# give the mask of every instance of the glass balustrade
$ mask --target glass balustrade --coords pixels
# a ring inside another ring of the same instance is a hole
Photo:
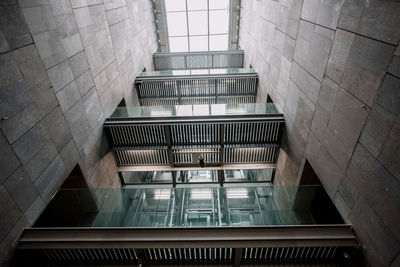
[[[109,119],[127,118],[134,119],[159,118],[167,118],[182,117],[186,118],[193,117],[208,117],[223,116],[227,118],[237,116],[269,115],[276,115],[280,114],[273,103],[254,103],[250,104],[221,104],[199,105],[186,105],[164,106],[134,106],[118,107],[114,112]]]
[[[60,190],[55,196],[37,221],[33,227],[190,227],[213,227],[287,225],[320,224],[317,218],[321,218],[321,213],[333,214],[330,210],[314,208],[318,202],[318,195],[324,192],[322,186],[257,186],[248,184],[248,186],[236,187],[215,187],[149,188],[102,190]],[[332,219],[321,223],[344,223],[339,219]]]
[[[251,68],[222,68],[218,69],[196,69],[174,70],[167,70],[157,71],[143,72],[139,74],[135,79],[140,80],[143,78],[158,78],[162,77],[173,78],[183,76],[188,76],[188,78],[191,76],[199,76],[222,75],[230,75],[253,74],[258,74]]]

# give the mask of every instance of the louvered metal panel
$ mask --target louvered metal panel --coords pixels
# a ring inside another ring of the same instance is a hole
[[[200,52],[178,53],[154,53],[153,55],[154,65],[156,70],[165,70],[188,69],[220,68],[241,68],[243,65],[243,60],[244,54],[242,50],[234,50],[230,51],[220,51]]]
[[[176,145],[183,144],[220,144],[220,124],[208,124],[204,123],[202,124],[179,124],[171,125],[171,130],[172,144]]]
[[[257,94],[258,80],[258,75],[252,72],[247,75],[234,75],[228,74],[217,76],[204,76],[194,77],[190,76],[174,77],[139,77],[135,83],[138,93],[140,102],[142,106],[151,105],[155,105],[155,103],[177,104],[199,104],[230,103],[254,103]],[[220,97],[222,100],[218,101]]]
[[[226,145],[224,148],[224,162],[227,163],[272,163],[276,161],[278,152],[279,150],[279,146],[275,144],[271,145],[262,145],[258,146],[254,145]]]
[[[114,146],[133,145],[161,145],[166,144],[165,134],[163,126],[157,125],[119,125],[108,128],[112,142]]]
[[[225,143],[256,143],[277,142],[279,141],[281,128],[283,127],[283,123],[279,121],[269,121],[265,122],[257,122],[235,123],[229,123],[225,125],[224,132]]]
[[[135,165],[169,165],[168,152],[168,147],[117,147],[113,149],[116,160],[119,166]]]
[[[193,153],[200,153],[203,155],[205,162],[210,163],[219,163],[220,161],[220,147],[218,146],[175,146],[171,148],[173,149],[172,150],[174,162],[176,164],[192,163],[193,161]]]

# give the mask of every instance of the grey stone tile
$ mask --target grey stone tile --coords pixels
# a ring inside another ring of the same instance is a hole
[[[0,203],[2,203],[2,205],[0,205],[0,219],[1,217],[0,224],[0,240],[3,240],[9,232],[18,221],[22,215],[21,211],[18,207],[15,202],[7,191],[4,186],[0,185]]]
[[[53,143],[51,142],[45,142],[43,147],[41,147],[40,151],[26,164],[24,165],[26,169],[29,173],[33,180],[35,180],[50,163],[54,158],[57,154],[57,150]]]
[[[92,131],[90,127],[90,124],[86,116],[85,107],[80,99],[70,110],[66,112],[65,116],[73,137],[82,157],[84,158],[87,152],[89,144],[88,139],[89,141],[91,134],[92,136]]]
[[[58,188],[61,184],[65,176],[65,169],[64,164],[60,156],[57,156],[45,170],[37,179],[35,182],[35,186],[38,191],[43,199],[47,201]]]
[[[22,75],[19,69],[17,64],[11,55],[11,54],[7,53],[5,54],[1,54],[0,57],[0,80],[2,81],[1,86],[1,87],[5,87],[9,85],[14,82],[22,79]]]
[[[295,120],[294,123],[294,127],[296,128],[300,135],[304,144],[307,139],[307,137],[311,124],[315,109],[315,105],[309,100],[309,98],[302,94],[300,94],[297,107]]]
[[[343,5],[343,1],[339,0],[331,0],[327,1],[315,0],[305,0],[303,6],[302,14],[302,18],[308,21],[313,22],[318,24],[335,30],[338,23],[339,18],[342,5]]]
[[[351,61],[348,61],[344,69],[344,73],[341,85],[364,103],[369,106],[371,106],[375,98],[377,91],[383,78],[370,71]]]
[[[25,46],[32,43],[32,39],[24,18],[22,13],[20,9],[17,5],[9,5],[5,6],[0,6],[0,53],[4,53],[8,51],[13,50],[17,48]]]
[[[41,197],[39,196],[37,196],[33,203],[30,206],[25,212],[24,214],[26,218],[30,225],[33,225],[46,206]]]
[[[292,121],[294,121],[295,120],[296,112],[298,104],[299,94],[300,96],[300,91],[296,85],[290,80],[289,82],[287,98],[286,97],[285,108],[285,116],[287,116]]]
[[[3,117],[10,117],[19,112],[29,105],[34,102],[34,100],[31,93],[30,94],[29,85],[23,80],[19,80],[6,86],[0,88],[0,96],[1,94],[0,103],[0,115]]]
[[[56,21],[54,17],[52,12],[51,7],[46,5],[47,6],[38,6],[23,8],[22,11],[26,20],[30,30],[33,35],[39,33],[52,30],[56,28]]]
[[[350,209],[347,205],[342,196],[340,193],[341,192],[337,192],[334,197],[333,200],[334,203],[341,216],[345,222],[349,222],[348,221],[351,214],[351,210]]]
[[[115,9],[116,8],[121,7],[126,5],[126,1],[124,0],[104,0],[104,6],[105,10]]]
[[[50,68],[83,50],[83,45],[79,33],[74,34],[69,36],[65,36],[61,33],[56,30],[51,30],[53,31],[44,32],[34,35],[33,38],[37,47],[46,69]]]
[[[25,135],[18,139],[12,146],[15,152],[22,163],[25,164],[29,162],[41,149],[50,139],[47,133],[45,128],[41,122],[34,127],[28,131]]]
[[[275,32],[273,39],[274,45],[274,47],[282,53],[288,60],[292,60],[294,55],[295,45],[295,39],[293,39],[287,35],[283,33],[278,30],[273,31]]]
[[[379,217],[369,205],[367,205],[365,199],[360,199],[356,203],[353,212],[354,216],[358,218],[362,226],[368,234],[372,241],[375,245],[378,250],[379,254],[381,254],[386,262],[391,262],[400,250],[400,246],[399,242],[394,238],[392,234],[383,223]]]
[[[308,136],[307,145],[306,143],[305,152],[305,156],[312,166],[315,166],[317,161],[317,157],[321,146],[320,142],[314,135],[312,131],[311,131]]]
[[[400,78],[400,56],[394,56],[388,70],[389,73]],[[398,48],[397,50],[399,50]]]
[[[68,61],[65,61],[61,63],[48,70],[48,74],[51,82],[53,86],[54,91],[57,92],[68,84],[75,79],[72,70],[72,69]]]
[[[76,83],[81,96],[85,95],[90,89],[94,87],[94,82],[92,74],[90,70],[88,70],[80,76],[75,80]]]
[[[43,117],[44,116],[46,115],[50,112],[55,109],[58,105],[57,99],[53,89],[48,78],[37,85],[33,87],[31,87],[31,93],[39,110]]]
[[[79,76],[89,69],[89,66],[87,60],[86,55],[84,51],[81,52],[75,55],[68,60],[69,62],[70,67],[75,78]]]
[[[315,110],[311,125],[311,130],[317,139],[322,141],[324,136],[324,134],[328,124],[330,113],[328,112],[322,107],[318,104],[317,103]]]
[[[122,21],[128,18],[128,12],[126,7],[125,6],[123,7],[117,8],[106,11],[106,14],[108,25],[112,25]]]
[[[38,52],[35,45],[33,43],[32,45],[28,45],[12,51],[11,53],[16,63],[19,64],[24,62],[30,59],[32,59],[39,56]]]
[[[52,11],[55,16],[72,13],[72,8],[69,0],[62,0],[58,1],[49,1],[50,6]]]
[[[47,5],[49,4],[49,0],[18,0],[18,3],[20,7],[27,7],[38,6]]]
[[[67,174],[68,172],[69,174],[79,161],[80,159],[80,155],[78,150],[73,140],[71,139],[67,144],[60,152],[60,156],[64,164]]]
[[[387,74],[384,79],[381,86],[376,102],[396,116],[400,114],[400,78],[398,78],[389,74]]]
[[[400,37],[400,18],[398,14],[400,14],[400,8],[399,4],[395,2],[385,1],[372,1],[366,4],[357,29],[357,33],[376,39],[380,40],[396,45],[399,43]]]
[[[6,120],[0,121],[0,127],[5,135],[9,143],[13,143],[15,141],[20,137],[32,127],[41,119],[41,115],[38,109],[34,103],[32,103],[20,112],[11,117]]]
[[[329,127],[328,127],[325,132],[323,137],[322,144],[328,151],[329,155],[330,154],[337,164],[337,165],[341,170],[345,170],[347,165],[350,160],[353,150],[354,149],[356,144],[352,144],[352,146],[348,146],[341,140],[342,136],[337,135],[335,130]]]
[[[331,113],[330,119],[328,124],[328,128],[332,130],[337,137],[338,141],[339,139],[345,147],[351,150],[354,148],[360,135],[368,114],[367,110],[360,101],[355,98],[343,89],[339,89],[337,92],[333,109]]]
[[[328,62],[329,54],[334,35],[334,31],[310,23],[305,21],[301,21],[300,23],[295,52],[294,57],[295,61],[305,69],[317,79],[320,81],[322,81],[323,76],[327,62]]]
[[[74,8],[84,7],[92,5],[96,5],[97,4],[103,3],[103,0],[71,0],[71,6]]]
[[[303,93],[307,95],[313,103],[316,103],[317,101],[321,85],[321,83],[316,79],[308,73],[299,65],[295,62],[293,62],[293,63],[290,76],[292,79],[296,84],[303,92]]]
[[[400,157],[397,156],[400,149],[400,118],[397,117],[393,127],[380,152],[378,156],[378,159],[387,170],[389,170],[400,182]]]
[[[326,111],[330,113],[332,111],[334,103],[335,103],[336,93],[339,87],[335,82],[328,78],[325,78],[322,83],[320,91],[318,98],[318,104],[326,110]]]
[[[393,125],[395,118],[391,113],[387,111],[383,108],[378,105],[374,105],[368,117],[367,121],[360,137],[360,142],[373,156],[377,157]]]
[[[345,31],[338,29],[336,32],[334,40],[328,62],[326,72],[328,76],[338,83],[341,82],[346,64],[351,48],[355,35],[355,34]]]
[[[28,208],[34,201],[38,195],[38,193],[35,189],[29,176],[25,171],[23,167],[19,167],[4,183],[4,185],[21,210],[21,211],[25,212]]]
[[[2,170],[0,173],[0,184],[10,175],[14,172],[14,170],[18,168],[19,165],[20,167],[20,163],[11,147],[7,142],[1,131],[0,132],[0,169]]]
[[[64,113],[76,103],[80,98],[80,94],[77,86],[75,81],[74,81],[69,84],[57,92],[56,95],[61,108]]]
[[[302,9],[302,5],[303,1],[301,0],[291,0],[289,1],[281,2],[279,7],[277,16],[276,21],[276,27],[282,31],[287,34],[292,38],[296,38],[297,31],[300,17]]]
[[[321,146],[317,159],[317,164],[314,168],[321,182],[329,196],[333,197],[337,191],[340,183],[344,176],[343,172],[337,165],[324,146]]]
[[[34,86],[38,84],[47,78],[46,72],[43,65],[41,59],[37,56],[25,61],[26,62],[19,63],[19,67],[22,72],[24,78],[28,83],[29,85]]]
[[[351,50],[349,56],[349,60],[374,73],[380,76],[384,75],[391,61],[393,55],[395,51],[396,47],[391,45],[367,38],[362,36],[356,35],[353,42]]]
[[[60,108],[57,108],[52,111],[48,116],[43,119],[43,123],[48,133],[56,147],[58,151],[61,151],[67,144],[72,138],[72,136],[68,127],[68,125]]]
[[[98,95],[96,89],[93,87],[82,99],[84,107],[85,105],[86,117],[88,118],[90,125],[93,130],[97,129],[102,122],[103,122],[104,116],[101,107]]]

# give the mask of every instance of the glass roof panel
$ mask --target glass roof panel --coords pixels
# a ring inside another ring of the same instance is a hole
[[[210,10],[209,13],[210,19],[209,17],[210,23],[210,34],[227,34],[229,30],[229,11],[227,10]]]
[[[184,12],[171,12],[167,13],[167,18],[168,30],[169,36],[183,36],[187,35],[187,28],[186,13]]]
[[[191,36],[189,37],[190,45],[190,50],[193,51],[208,51],[208,36],[206,35],[204,36]]]
[[[214,35],[210,36],[210,51],[219,51],[228,50],[228,35],[226,34],[224,35]]]
[[[188,37],[184,36],[186,37],[169,37],[170,51],[173,52],[188,52]]]
[[[189,35],[206,35],[208,32],[208,28],[207,11],[190,11],[192,12],[188,12],[189,30]]]
[[[207,0],[187,0],[188,11],[189,10],[207,10]]]
[[[174,11],[186,11],[186,5],[185,0],[165,0],[165,8],[167,12]]]
[[[209,0],[209,7],[210,11],[212,9],[229,9],[229,0]]]

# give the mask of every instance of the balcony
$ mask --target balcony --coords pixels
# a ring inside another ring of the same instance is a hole
[[[272,103],[266,104],[229,104],[135,107],[119,107],[104,123],[119,166],[140,165],[167,165],[173,167],[182,167],[199,166],[199,160],[202,156],[206,166],[221,166],[225,164],[266,163],[276,163],[284,121],[283,115],[278,112]]]
[[[153,188],[106,190],[60,190],[55,196],[33,227],[25,230],[18,246],[19,250],[34,258],[40,257],[50,263],[76,262],[81,264],[88,263],[110,263],[151,264],[184,263],[189,261],[206,264],[216,263],[236,265],[254,263],[263,264],[275,262],[298,263],[304,262],[329,263],[344,260],[343,255],[352,255],[357,244],[354,234],[349,225],[345,225],[335,209],[321,203],[321,195],[323,188],[319,186],[284,187],[274,186],[256,186],[249,184],[239,186],[191,188]]]
[[[224,69],[210,69],[188,70],[170,70],[150,72],[142,72],[136,79],[135,84],[141,105],[144,106],[169,105],[213,104],[231,104],[254,103],[257,95],[258,79],[257,73],[252,69],[230,68]]]
[[[155,71],[168,70],[193,69],[223,68],[241,68],[243,65],[244,52],[241,50],[231,50],[229,51],[221,51],[199,52],[171,53],[154,53],[153,56]]]

